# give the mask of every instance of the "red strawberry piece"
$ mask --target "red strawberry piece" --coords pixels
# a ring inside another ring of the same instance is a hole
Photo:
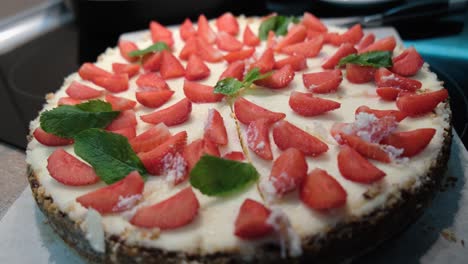
[[[246,125],[258,119],[268,119],[272,123],[273,123],[285,118],[286,116],[284,113],[274,112],[268,110],[249,101],[241,97],[239,97],[234,104],[234,112],[238,120],[242,123]]]
[[[198,56],[193,54],[194,55],[191,55],[189,59],[186,67],[185,76],[186,79],[192,81],[204,79],[210,75],[210,70],[203,61]]]
[[[393,66],[390,70],[393,72],[403,76],[412,76],[416,74],[423,65],[424,61],[420,55],[414,47],[410,47],[393,59]]]
[[[132,139],[129,142],[132,148],[136,153],[143,152],[147,152],[162,144],[164,142],[170,138],[171,134],[168,129],[164,124],[159,124],[152,127],[146,131]]]
[[[59,99],[57,103],[59,105],[57,106],[66,105],[73,105],[80,104],[81,102],[81,100],[76,99],[69,97],[63,97]]]
[[[275,63],[274,54],[273,50],[268,48],[265,51],[260,57],[258,60],[251,64],[249,68],[251,69],[255,68],[259,68],[260,73],[265,73],[272,70],[274,66]]]
[[[274,48],[276,45],[277,44],[276,37],[275,33],[273,31],[269,31],[268,35],[267,40],[266,48],[269,49],[269,48],[274,49]]]
[[[378,87],[394,87],[413,92],[421,88],[422,84],[420,81],[404,77],[392,72],[385,68],[379,68],[375,73],[375,81]]]
[[[109,72],[98,67],[91,63],[84,63],[80,68],[78,72],[81,78],[85,80],[93,81],[96,77],[111,77],[114,75],[113,74]]]
[[[113,130],[112,133],[113,133],[121,135],[125,137],[129,140],[130,140],[136,137],[136,127],[126,127],[121,129]]]
[[[195,165],[199,160],[203,154],[206,154],[214,156],[220,156],[218,147],[216,144],[205,138],[206,139],[199,139],[192,142],[186,146],[183,152],[183,156],[187,163],[188,171],[192,170]]]
[[[324,170],[316,168],[307,175],[301,185],[300,190],[300,199],[309,207],[313,209],[320,210],[324,210],[342,207],[346,204],[347,197],[347,193],[346,191],[337,180],[336,180]]]
[[[241,80],[243,79],[245,67],[245,63],[242,61],[236,61],[228,65],[227,69],[223,72],[219,78],[219,80],[221,80],[228,77],[237,78],[235,79]]]
[[[248,25],[247,25],[244,31],[243,36],[243,43],[248,46],[254,47],[260,44],[260,40],[253,32]]]
[[[228,142],[227,132],[225,127],[223,118],[220,114],[216,109],[209,109],[207,122],[206,122],[204,130],[204,138],[205,138],[216,144],[221,145],[226,145]]]
[[[251,199],[246,199],[241,206],[235,222],[235,229],[234,234],[238,237],[242,239],[251,240],[263,237],[268,235],[274,231],[273,227],[267,223],[267,219],[272,212],[262,204],[258,202]]]
[[[186,97],[178,102],[164,109],[156,111],[152,113],[140,116],[141,120],[145,122],[154,124],[163,123],[168,126],[174,126],[183,123],[188,120],[192,109],[192,105],[190,101]]]
[[[375,35],[372,33],[367,33],[356,46],[356,48],[359,52],[360,51],[366,48],[375,42]]]
[[[275,143],[279,149],[284,150],[290,148],[296,148],[300,150],[307,156],[317,156],[327,151],[328,150],[328,146],[320,140],[301,129],[290,123],[286,121],[282,120],[273,126],[273,138]]]
[[[362,26],[360,24],[356,24],[347,31],[341,35],[340,34],[341,42],[342,43],[346,43],[357,44],[361,40],[364,35],[362,30]]]
[[[158,91],[165,90],[169,90],[169,87],[165,81],[160,76],[155,73],[146,73],[142,74],[137,78],[136,83],[139,88],[145,90],[154,90]]]
[[[191,55],[194,54],[198,53],[198,50],[197,45],[198,47],[197,41],[197,37],[195,36],[191,36],[186,42],[184,46],[179,54],[179,58],[182,60],[188,60]]]
[[[195,35],[196,35],[196,31],[193,26],[193,24],[190,19],[186,18],[182,24],[181,25],[179,30],[180,36],[182,40],[186,41],[191,37]]]
[[[284,47],[304,41],[307,35],[307,30],[305,26],[299,24],[295,26],[290,29],[285,37],[279,41],[275,47],[274,46],[275,51],[279,51],[280,50]]]
[[[126,74],[122,74],[118,75],[113,75],[109,77],[97,77],[93,79],[93,83],[97,85],[102,87],[111,92],[116,93],[122,92],[127,90],[129,86],[128,79],[128,75]]]
[[[209,44],[213,44],[216,40],[216,35],[212,29],[211,28],[206,17],[203,14],[199,16],[198,21],[198,28],[197,35],[203,39],[203,41]]]
[[[113,63],[112,65],[112,69],[115,74],[119,75],[123,74],[127,74],[130,79],[132,77],[139,73],[140,69],[140,65],[136,64],[131,64],[117,63]]]
[[[365,48],[359,51],[359,53],[363,53],[371,51],[393,51],[396,46],[396,41],[394,36],[388,36],[390,37],[383,38],[379,40],[378,40],[372,44],[371,44]]]
[[[156,72],[160,70],[162,55],[162,53],[160,52],[156,52],[154,53],[150,53],[143,56],[142,61],[142,65],[145,71]]]
[[[315,93],[328,93],[335,92],[338,88],[343,79],[342,76],[341,70],[337,69],[330,71],[318,72],[303,74],[303,81],[305,88]]]
[[[398,149],[403,149],[404,151],[401,156],[410,157],[415,156],[425,149],[432,139],[436,132],[436,130],[432,128],[423,128],[410,131],[400,132],[395,132],[385,138],[380,142],[381,144],[390,145]]]
[[[137,122],[134,110],[125,110],[120,113],[118,117],[113,120],[106,128],[107,130],[111,131],[118,130],[123,128],[132,127],[136,127],[137,123]]]
[[[112,109],[118,111],[123,111],[132,109],[135,107],[136,103],[135,101],[121,97],[115,96],[111,94],[107,94],[105,97],[105,100],[112,105]]]
[[[399,95],[402,90],[398,88],[392,87],[378,87],[376,90],[377,95],[379,95],[383,100],[390,101],[395,101],[396,99]]]
[[[280,52],[291,55],[300,55],[304,56],[308,58],[312,58],[317,56],[322,48],[323,44],[323,37],[321,36],[315,37],[317,38],[306,40],[306,41],[290,45],[282,48]]]
[[[154,42],[162,42],[166,43],[169,47],[172,47],[174,43],[172,35],[172,32],[157,22],[155,21],[151,21],[150,24],[150,28],[152,40]]]
[[[425,114],[430,112],[441,102],[442,102],[448,98],[448,93],[446,89],[442,89],[432,92],[428,92],[420,94],[412,94],[398,97],[396,103],[399,110],[411,116],[416,116]]]
[[[357,53],[357,51],[352,44],[348,43],[343,43],[338,49],[326,62],[322,64],[322,68],[327,69],[332,69],[336,67],[341,59],[351,54]]]
[[[341,136],[344,132],[345,128],[352,128],[353,123],[345,123],[337,122],[339,123],[334,123],[331,128],[330,131],[331,136],[337,141],[340,145],[345,143],[342,137]],[[355,131],[351,131],[351,133],[355,133]]]
[[[224,155],[223,156],[224,159],[228,159],[238,161],[244,161],[245,159],[244,153],[239,151],[233,151],[228,153],[227,153]]]
[[[208,103],[217,102],[221,101],[224,97],[224,95],[222,94],[214,93],[214,88],[211,86],[206,85],[196,82],[185,81],[184,84],[184,88],[183,86],[184,93],[189,100],[195,103]]]
[[[303,16],[302,21],[301,23],[308,29],[319,32],[327,32],[328,30],[326,26],[315,16],[312,14],[308,12],[305,12]]]
[[[160,72],[161,76],[165,79],[169,79],[174,78],[181,77],[185,75],[185,69],[176,57],[168,51],[164,50],[162,53]]]
[[[247,144],[249,148],[257,155],[261,158],[265,160],[273,160],[273,155],[271,149],[269,137],[269,131],[271,126],[271,122],[266,119],[260,119],[253,121],[249,124],[246,132],[247,138]]]
[[[352,83],[358,83],[356,84],[366,83],[371,81],[375,78],[374,77],[376,70],[374,67],[366,66],[361,66],[356,64],[352,64],[348,63],[347,65],[346,63],[346,78]]]
[[[96,98],[101,96],[103,91],[97,90],[86,85],[80,83],[76,81],[73,81],[68,87],[66,90],[67,95],[68,95],[72,98],[82,100],[86,100]]]
[[[301,55],[293,55],[288,57],[281,60],[275,62],[274,69],[279,69],[285,66],[286,65],[291,65],[291,66],[294,71],[299,71],[303,70],[307,68],[307,58]]]
[[[365,157],[375,160],[390,164],[391,160],[387,152],[384,151],[379,144],[373,143],[368,142],[355,135],[349,135],[344,133],[340,133],[342,141]]]
[[[234,36],[238,34],[239,30],[239,26],[237,20],[232,13],[228,12],[226,12],[218,18],[216,20],[216,25],[218,29],[218,31],[225,32],[229,34]]]
[[[138,60],[138,57],[133,57],[129,56],[129,53],[138,49],[137,45],[131,41],[124,40],[120,40],[118,44],[119,49],[121,56],[130,62],[134,62]]]
[[[256,81],[255,80],[255,84],[265,87],[273,89],[281,89],[287,87],[291,82],[294,79],[295,73],[291,65],[286,65],[284,66],[278,70],[273,71],[273,73],[269,76],[263,79]]]
[[[303,181],[307,174],[308,166],[305,159],[304,154],[299,150],[295,148],[289,148],[282,153],[274,162],[272,168],[271,173],[269,178],[276,190],[277,194],[282,195],[286,193],[290,192],[296,189]]]
[[[136,92],[136,98],[139,103],[147,107],[153,108],[157,108],[161,106],[167,102],[172,96],[175,92],[171,90],[162,90],[160,91],[148,91]]]
[[[225,32],[221,31],[222,32],[219,32],[216,39],[216,43],[217,47],[221,50],[228,51],[237,51],[241,49],[242,49],[243,44],[239,41],[233,36]]]
[[[203,60],[209,62],[213,62],[213,63],[222,61],[223,57],[223,54],[218,50],[209,44],[207,44],[204,40],[200,38],[196,38],[196,46],[197,50],[196,51],[198,56]]]
[[[289,104],[292,110],[298,114],[304,116],[314,116],[322,114],[326,112],[334,110],[340,108],[341,104],[337,102],[330,100],[316,97],[312,94],[308,93],[303,93],[294,91],[292,92],[289,100]]]
[[[364,183],[372,183],[377,181],[383,178],[386,174],[371,163],[366,159],[360,155],[357,151],[348,146],[344,145],[341,148],[337,158],[338,162],[338,167],[341,174],[347,179],[355,182]]]
[[[326,43],[325,40],[326,33],[316,31],[312,30],[307,30],[307,33],[306,40],[309,40],[314,39],[318,37],[322,37],[324,39],[324,43]]]
[[[222,57],[229,63],[231,63],[240,60],[244,60],[249,58],[254,54],[255,50],[255,48],[251,48],[243,50],[228,53]]]
[[[214,156],[219,157],[221,156],[220,153],[218,145],[207,138],[204,138],[203,143],[204,141],[203,149],[204,147],[204,153]]]
[[[396,110],[384,110],[372,109],[368,107],[363,105],[363,106],[358,107],[355,112],[355,114],[357,114],[363,112],[373,114],[378,118],[382,118],[386,116],[391,116],[395,118],[395,121],[399,122],[406,118],[407,115],[404,113],[400,111]]]
[[[59,148],[52,153],[47,160],[48,161],[47,168],[48,172],[54,179],[63,184],[71,186],[77,186],[88,185],[93,184],[99,181],[99,178],[94,171],[92,167],[81,161],[65,151],[66,150]]]
[[[161,144],[157,146],[149,151],[145,152],[139,152],[138,155],[148,172],[154,175],[161,175],[164,171],[164,158],[167,156],[172,156],[183,151],[186,145],[187,139],[187,131],[182,131],[172,136]]]
[[[39,127],[34,130],[33,135],[36,140],[42,144],[46,146],[61,146],[73,144],[73,139],[63,138],[46,132],[41,128]]]

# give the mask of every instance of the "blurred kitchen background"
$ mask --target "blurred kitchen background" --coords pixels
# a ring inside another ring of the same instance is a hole
[[[466,96],[468,88],[468,14],[465,7],[467,0],[424,1],[384,0],[211,0],[173,0],[169,1],[143,0],[136,1],[114,0],[87,1],[83,0],[0,0],[0,112],[2,116],[2,129],[0,129],[0,146],[17,148],[25,148],[29,121],[36,117],[44,102],[44,95],[59,88],[65,76],[77,70],[81,62],[92,61],[107,47],[116,45],[119,35],[123,33],[147,28],[151,19],[167,25],[181,23],[186,16],[195,21],[199,14],[204,13],[211,19],[229,10],[236,15],[263,15],[273,12],[290,15],[302,15],[304,11],[309,11],[322,18],[338,18],[370,15],[387,12],[387,24],[396,27],[407,46],[414,45],[424,58],[446,83],[451,95],[455,126],[465,145],[468,141],[468,106]],[[403,5],[407,7],[406,11],[397,9]]]

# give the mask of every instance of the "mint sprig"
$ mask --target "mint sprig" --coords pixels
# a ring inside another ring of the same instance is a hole
[[[41,114],[40,119],[40,125],[42,129],[48,133],[50,133],[60,137],[68,138],[72,138],[80,132],[90,128],[104,128],[119,115],[120,111],[112,111],[112,107],[109,103],[99,100],[92,100],[84,103],[71,106],[72,105],[63,105],[47,111]]]
[[[84,131],[75,136],[74,151],[78,156],[90,164],[94,169],[97,175],[107,184],[111,184],[122,179],[131,172],[137,170],[141,175],[145,175],[147,173],[141,161],[131,147],[126,137],[99,129],[92,128]]]
[[[261,75],[259,68],[255,67],[247,73],[242,81],[240,81],[234,78],[230,77],[225,78],[217,82],[214,88],[214,93],[218,93],[223,94],[229,96],[234,96],[240,92],[244,88],[250,88],[254,81],[260,80],[269,77],[271,74],[271,72],[266,73]]]
[[[193,187],[198,189],[202,193],[209,196],[222,196],[238,192],[250,185],[258,180],[259,175],[255,168],[249,163],[245,163],[216,157],[208,155],[204,155],[197,163],[190,173],[190,182]]]
[[[140,50],[135,50],[128,53],[129,56],[132,57],[139,57],[145,55],[149,53],[166,50],[170,50],[169,46],[164,42],[157,42],[152,45],[144,49]]]
[[[393,65],[392,60],[392,52],[388,51],[371,51],[366,53],[358,54],[352,54],[345,57],[340,60],[338,65],[341,66],[347,64],[356,64],[362,66],[368,66],[376,68],[385,67],[390,67]]]
[[[298,23],[299,19],[293,16],[288,16],[290,17],[280,15],[276,15],[268,18],[262,22],[259,28],[259,38],[262,40],[267,40],[269,31],[273,31],[277,36],[281,36],[286,35],[288,31],[288,27],[290,23]]]

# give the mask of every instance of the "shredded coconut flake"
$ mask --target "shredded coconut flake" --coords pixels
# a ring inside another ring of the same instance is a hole
[[[142,195],[138,194],[134,195],[133,195],[125,197],[119,196],[119,201],[115,207],[111,210],[115,211],[118,211],[127,210],[131,208],[141,199]]]
[[[353,124],[353,129],[358,137],[368,142],[377,143],[383,138],[390,134],[397,128],[397,124],[394,116],[386,116],[379,119],[374,114],[363,112],[361,112],[356,115],[356,119]]]
[[[181,154],[177,153],[174,155],[170,153],[169,153],[163,157],[162,161],[163,167],[163,171],[166,176],[166,181],[172,184],[175,184],[181,181],[185,176],[187,172],[187,164],[185,160]]]
[[[259,187],[267,204],[269,204],[275,201],[277,195],[277,191],[272,181],[271,181],[267,178],[263,178],[260,180]]]
[[[382,76],[381,79],[385,81],[390,80],[395,80],[399,79],[394,75],[396,74],[391,73],[393,74],[391,74],[387,76]]]
[[[265,142],[263,141],[259,142],[255,147],[255,149],[259,150],[263,150],[265,147]]]
[[[211,107],[208,111],[208,117],[204,125],[204,128],[205,130],[209,128],[210,127],[211,127],[213,121],[214,113],[214,109],[211,109]]]
[[[299,236],[292,227],[288,217],[280,208],[276,207],[271,207],[271,213],[266,222],[273,227],[273,228],[277,233],[279,237],[280,246],[281,250],[281,255],[284,259],[288,255],[292,257],[296,257],[301,255],[302,253],[301,241]]]

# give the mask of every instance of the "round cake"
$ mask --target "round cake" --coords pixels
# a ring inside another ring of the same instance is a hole
[[[393,35],[377,40],[372,33],[364,33],[359,24],[348,29],[328,27],[309,12],[300,18],[275,15],[259,18],[236,17],[226,13],[210,22],[201,14],[195,26],[188,18],[180,26],[167,28],[154,21],[141,39],[119,41],[118,47],[107,49],[96,62],[83,64],[77,73],[71,74],[57,92],[47,95],[47,102],[37,119],[31,122],[27,159],[30,185],[38,205],[61,238],[81,255],[92,261],[123,263],[145,262],[164,263],[198,262],[227,263],[265,263],[299,261],[339,262],[359,256],[402,230],[419,216],[429,204],[442,179],[449,155],[451,140],[451,114],[446,90],[415,49],[400,47]]]

